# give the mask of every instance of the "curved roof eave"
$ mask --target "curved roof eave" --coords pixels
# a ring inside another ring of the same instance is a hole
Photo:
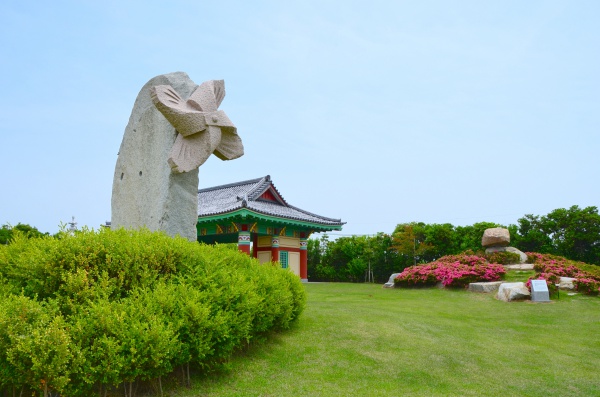
[[[347,222],[341,222],[341,220],[332,220],[325,218],[330,222],[318,222],[305,220],[297,218],[281,216],[277,216],[245,207],[240,207],[218,213],[202,215],[198,216],[198,222],[201,223],[215,221],[221,219],[228,219],[236,217],[246,218],[249,217],[254,217],[261,218],[264,220],[276,223],[284,223],[293,224],[299,226],[330,230],[341,230],[341,227]]]

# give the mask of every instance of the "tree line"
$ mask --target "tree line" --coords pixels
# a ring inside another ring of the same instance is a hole
[[[510,245],[524,252],[535,252],[552,254],[591,264],[600,265],[600,215],[596,206],[583,208],[573,206],[567,209],[562,208],[554,210],[543,216],[528,214],[518,219],[517,224],[503,225],[491,222],[481,222],[466,226],[455,226],[449,223],[439,224],[428,224],[421,222],[399,223],[391,234],[381,232],[373,236],[359,236],[343,237],[333,240],[326,234],[317,239],[308,239],[308,276],[310,281],[337,281],[360,282],[369,280],[369,272],[377,283],[387,281],[391,274],[399,272],[409,266],[433,261],[445,255],[452,255],[467,251],[482,252],[481,239],[486,228],[503,227],[509,229],[511,237]]]

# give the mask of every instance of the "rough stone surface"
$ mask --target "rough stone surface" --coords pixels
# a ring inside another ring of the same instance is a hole
[[[179,99],[191,97],[198,87],[183,71],[154,77],[144,85],[137,97],[121,143],[113,179],[111,227],[139,228],[146,227],[152,230],[162,230],[172,236],[179,235],[193,241],[197,238],[196,228],[198,209],[197,197],[198,191],[198,169],[185,167],[185,173],[180,169],[172,170],[172,152],[175,142],[183,136],[159,110],[154,104],[152,92],[161,86],[169,86]],[[191,137],[202,135],[208,131],[192,133],[197,126],[184,129]],[[220,130],[218,114],[214,127]],[[217,148],[221,143],[210,143]],[[217,140],[208,133],[210,140]]]
[[[577,279],[570,277],[560,277],[559,284],[559,288],[563,290],[575,290],[575,288],[574,281]]]
[[[470,283],[468,289],[468,290],[472,292],[489,293],[498,291],[499,287],[503,282],[501,281],[497,281],[495,282],[480,282]]]
[[[482,247],[503,246],[508,246],[510,242],[510,235],[508,229],[502,228],[490,228],[485,230],[482,239]]]
[[[520,263],[522,264],[526,262],[528,258],[526,254],[518,249],[513,247],[493,246],[485,249],[486,254],[496,252],[509,252],[514,253],[519,255],[520,259]]]
[[[497,295],[497,299],[502,300],[507,302],[517,300],[522,300],[530,298],[530,293],[524,282],[514,282],[512,283],[502,283],[499,287]]]
[[[393,288],[395,287],[394,280],[400,273],[393,273],[390,277],[388,281],[388,282],[383,285],[384,288]]]

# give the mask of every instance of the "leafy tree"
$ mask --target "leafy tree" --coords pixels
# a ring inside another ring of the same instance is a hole
[[[460,250],[457,243],[457,236],[455,228],[452,224],[447,223],[443,224],[429,224],[425,226],[425,241],[433,247],[428,252],[427,261],[432,261],[446,255],[453,254],[458,254]]]
[[[377,235],[373,236],[368,239],[371,252],[370,256],[371,264],[371,268],[373,272],[374,279],[379,282],[383,282],[387,281],[392,273],[396,273],[402,271],[406,267],[401,265],[399,254],[392,248],[393,240],[391,235],[383,233],[378,233]]]
[[[356,236],[339,238],[331,242],[325,234],[320,240],[312,239],[308,241],[308,277],[314,281],[333,281],[360,282],[365,280],[369,268],[377,282],[387,281],[392,273],[401,271],[405,266],[401,265],[398,254],[391,248],[392,240],[390,235],[383,233],[379,233],[374,236]]]
[[[600,218],[597,207],[592,206],[582,209],[575,205],[567,209],[556,209],[543,218],[543,229],[551,240],[554,252],[553,253],[572,259],[590,263],[600,264]]]
[[[8,224],[4,224],[0,229],[0,244],[7,244],[11,241],[13,236],[16,231],[20,232],[28,238],[37,238],[50,235],[47,233],[42,233],[36,228],[27,224],[18,223],[15,227]]]
[[[481,244],[483,235],[486,229],[505,226],[490,222],[480,222],[469,226],[458,226],[455,230],[457,234],[456,238],[458,246],[458,252],[463,252],[467,250],[471,250],[475,252],[481,250],[482,246]]]
[[[433,245],[426,241],[426,226],[423,222],[418,223],[414,222],[397,225],[392,236],[392,243],[391,248],[395,250],[404,259],[403,263],[406,267],[424,261],[431,255],[434,248]]]
[[[328,241],[328,234],[323,234],[320,239],[313,238],[307,239],[307,258],[308,266],[307,271],[309,279],[315,280],[317,276],[316,271],[317,267],[320,266],[321,262],[322,256],[326,250],[327,245]]]
[[[343,237],[335,240],[335,243],[329,243],[326,251],[322,259],[322,266],[326,266],[335,270],[337,281],[346,281],[357,282],[363,280],[367,266],[366,250],[367,246],[367,238],[364,236],[353,236],[351,237]],[[331,272],[329,268],[327,273]]]
[[[577,206],[573,206],[568,209],[556,209],[544,216],[536,216],[528,214],[518,220],[518,226],[517,233],[510,235],[515,237],[513,245],[523,251],[546,253],[563,256],[570,259],[582,261],[587,263],[600,264],[600,218],[597,207],[592,206],[582,209]]]
[[[531,214],[527,214],[518,220],[518,226],[515,234],[511,232],[511,244],[524,252],[533,252],[548,253],[553,251],[551,239],[544,230],[542,221],[540,216],[535,216]]]

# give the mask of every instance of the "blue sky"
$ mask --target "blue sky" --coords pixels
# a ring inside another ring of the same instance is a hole
[[[3,1],[0,5],[0,77],[4,94],[0,98],[1,163],[0,223],[28,223],[51,233],[74,216],[79,224],[96,228],[110,218],[111,189],[116,156],[134,101],[141,87],[155,75],[184,70],[197,83],[212,79],[225,79],[227,95],[221,107],[236,125],[245,147],[245,157],[225,163],[213,156],[200,169],[200,188],[270,175],[287,202],[312,212],[347,221],[342,234],[369,234],[392,231],[397,223],[416,221],[462,225],[485,221],[509,224],[526,214],[543,215],[557,208],[599,206],[600,134],[600,2],[594,1],[302,1],[223,1],[217,2],[187,1]]]

